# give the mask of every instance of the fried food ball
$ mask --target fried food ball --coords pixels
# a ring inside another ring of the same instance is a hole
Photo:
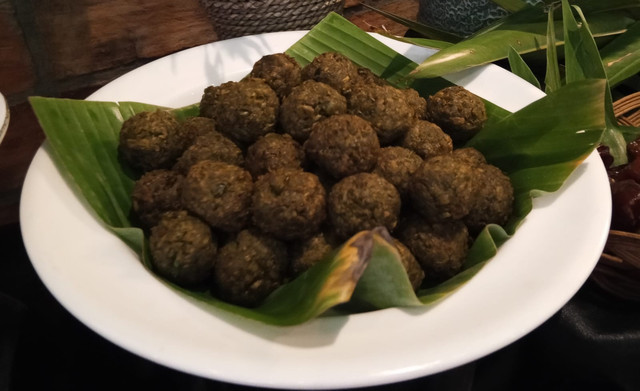
[[[197,137],[192,145],[188,147],[178,159],[173,169],[186,175],[191,166],[200,161],[205,160],[210,160],[223,162],[234,165],[240,166],[244,166],[244,158],[241,149],[231,140],[215,130],[212,130]]]
[[[235,141],[248,144],[252,143],[259,137],[275,130],[276,123],[279,110],[279,101],[278,97],[271,87],[262,79],[249,77],[238,82],[230,81],[216,87],[212,86],[206,88],[200,103],[200,114],[214,119],[218,131]]]
[[[453,156],[457,159],[463,160],[467,162],[472,165],[479,165],[488,164],[484,156],[481,152],[474,148],[470,147],[466,147],[464,148],[460,148],[453,150]]]
[[[307,238],[319,232],[320,226],[326,218],[326,193],[318,178],[315,174],[298,170],[281,169],[270,172],[258,178],[255,184],[255,188],[252,200],[252,220],[255,226],[264,232],[282,240],[291,240]]]
[[[414,152],[406,148],[395,146],[389,146],[380,149],[380,152],[376,166],[372,172],[379,175],[395,186],[401,196],[408,196],[413,175],[423,162],[423,159]]]
[[[487,119],[486,109],[483,100],[461,86],[453,86],[442,89],[427,99],[427,111],[429,119],[440,126],[444,131],[450,135],[455,144],[463,143],[475,135],[484,125]]]
[[[376,131],[379,140],[382,145],[387,145],[399,138],[410,128],[415,121],[415,109],[411,106],[407,105],[406,97],[404,92],[390,85],[382,85],[371,84],[367,85],[360,85],[351,92],[348,101],[348,109],[350,113],[357,115],[369,121]]]
[[[121,128],[118,147],[119,157],[132,168],[144,172],[161,168],[170,168],[186,147],[189,140],[188,136],[181,132],[178,121],[172,113],[166,110],[158,110],[138,113],[124,121]]]
[[[360,172],[366,172],[372,170],[376,163],[379,154],[380,146],[376,133],[369,122],[355,115],[346,114],[332,116],[314,124],[310,136],[303,146],[307,157],[331,175],[337,179]]]
[[[504,174],[498,167],[488,164],[479,164],[477,170],[476,179],[479,190],[475,193],[472,206],[469,213],[463,219],[469,230],[474,235],[478,233],[488,224],[493,224],[504,225],[512,214],[514,197],[514,191],[509,177]]]
[[[405,96],[406,104],[413,110],[415,118],[418,120],[427,120],[427,103],[426,99],[421,96],[415,89],[411,88],[401,89]]]
[[[369,68],[363,67],[358,67],[357,71],[359,78],[358,83],[368,85],[372,84],[382,86],[389,84],[385,79],[379,76],[372,72]]]
[[[176,211],[163,214],[157,225],[152,228],[149,240],[151,262],[155,270],[170,281],[183,286],[193,286],[203,283],[210,278],[214,263],[217,250],[217,241],[208,225],[199,219],[190,215],[185,211]]]
[[[394,238],[394,243],[400,255],[400,260],[406,271],[413,290],[417,291],[421,285],[425,277],[425,273],[420,264],[416,259],[409,249],[401,242],[397,239]]]
[[[321,261],[333,250],[334,246],[327,238],[324,233],[320,233],[312,237],[302,241],[293,241],[289,249],[290,261],[290,274],[294,277],[299,275],[306,271]]]
[[[425,220],[417,216],[412,216],[403,222],[398,233],[399,238],[409,249],[414,255],[424,271],[427,280],[433,282],[441,282],[460,272],[464,261],[468,253],[469,245],[469,235],[466,227],[461,221],[455,221],[444,223],[429,223]]]
[[[269,133],[260,138],[248,148],[245,160],[246,167],[254,178],[272,171],[283,168],[302,170],[303,165],[305,158],[304,152],[301,145],[294,140],[290,135],[286,134]]]
[[[288,266],[286,245],[278,240],[265,235],[256,230],[241,230],[234,238],[219,249],[214,268],[214,290],[220,298],[231,303],[243,306],[252,307],[257,305],[261,302],[271,293],[285,282]]]
[[[414,174],[410,194],[413,205],[417,211],[430,221],[437,222],[461,219],[469,213],[473,204],[474,194],[478,191],[477,172],[472,165],[463,160],[457,159],[451,153],[426,159]]]
[[[345,114],[347,111],[347,103],[346,98],[333,88],[324,83],[313,80],[307,80],[298,86],[294,87],[289,95],[283,99],[280,109],[280,123],[284,131],[300,142],[304,142],[309,136],[313,124],[321,120],[336,114]]]
[[[243,228],[249,220],[251,201],[253,190],[253,182],[249,172],[239,167],[227,163],[205,160],[193,165],[189,170],[183,183],[183,189],[181,199],[184,207],[191,212],[200,217],[214,228],[227,232],[235,232]]]
[[[205,87],[199,106],[199,116],[215,120],[215,107],[217,98],[217,94],[218,86],[212,86]]]
[[[450,153],[453,149],[453,144],[450,136],[443,132],[439,126],[428,121],[417,120],[400,139],[398,145],[413,151],[424,159],[443,154]]]
[[[294,58],[284,53],[277,53],[264,56],[255,63],[249,76],[256,78],[264,79],[269,86],[273,89],[281,100],[291,92],[292,88],[301,83],[301,68]]]
[[[143,227],[147,229],[157,224],[161,216],[164,212],[182,210],[181,195],[184,176],[174,171],[163,169],[159,169],[146,172],[135,183],[132,192],[132,210],[134,215]]]
[[[338,182],[331,190],[328,197],[328,212],[331,224],[337,235],[341,238],[347,238],[360,231],[372,229],[379,226],[384,226],[390,233],[397,225],[401,207],[400,195],[393,185],[378,175],[370,173],[359,173],[347,177]]]
[[[215,122],[211,118],[201,117],[197,116],[188,118],[179,124],[182,130],[187,136],[189,140],[188,145],[192,145],[199,136],[207,134],[215,130]]]
[[[325,83],[337,90],[340,94],[348,96],[352,91],[353,86],[358,82],[360,77],[358,71],[358,66],[345,56],[339,53],[333,52],[326,52],[317,56],[307,65],[302,70],[302,80],[314,80]]]

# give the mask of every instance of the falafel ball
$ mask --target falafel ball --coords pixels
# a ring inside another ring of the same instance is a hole
[[[469,247],[469,235],[466,227],[461,221],[455,221],[444,223],[430,223],[417,216],[412,216],[403,222],[398,231],[398,236],[414,255],[424,271],[427,280],[433,282],[441,282],[453,276],[461,271],[463,263],[467,256]]]
[[[440,222],[460,219],[466,216],[471,209],[475,194],[478,190],[477,171],[474,167],[463,160],[457,159],[451,153],[426,159],[414,174],[411,186],[410,196],[414,207],[423,217],[432,222]]]
[[[182,131],[177,120],[173,114],[166,110],[157,110],[137,113],[123,122],[120,132],[118,150],[120,158],[132,168],[144,172],[161,168],[170,168],[186,147],[189,139]]]
[[[132,201],[132,212],[143,228],[147,229],[157,224],[163,212],[174,211],[182,209],[181,194],[184,176],[174,171],[162,169],[145,172],[134,184],[131,197]]]
[[[301,71],[302,69],[295,59],[285,53],[277,53],[264,56],[254,63],[250,76],[256,78],[264,79],[276,93],[281,100],[291,92],[292,88],[301,83]]]
[[[158,273],[174,283],[185,286],[191,286],[203,283],[210,278],[214,263],[217,250],[217,241],[208,225],[199,219],[190,215],[185,211],[176,211],[163,214],[158,224],[151,229],[149,240],[152,265]]]
[[[215,120],[215,106],[217,98],[217,91],[219,87],[211,85],[205,88],[199,104],[199,116],[209,118]]]
[[[199,136],[215,131],[215,122],[210,118],[197,116],[195,117],[191,117],[186,119],[180,123],[180,126],[189,139],[188,145],[192,145]]]
[[[418,120],[427,120],[427,103],[426,99],[421,96],[415,89],[411,88],[406,88],[401,90],[404,93],[407,105],[413,110],[415,118]]]
[[[286,245],[278,240],[265,235],[256,230],[242,230],[230,241],[220,248],[215,262],[213,275],[215,292],[224,300],[234,304],[250,307],[256,306],[261,302],[271,293],[285,282],[288,266]]]
[[[379,175],[368,173],[359,173],[346,177],[333,186],[328,197],[328,213],[332,227],[339,238],[345,239],[363,230],[368,230],[383,225],[389,232],[393,231],[398,222],[401,206],[400,195],[394,186]]]
[[[453,150],[452,154],[456,159],[460,159],[465,161],[472,165],[481,165],[488,164],[484,156],[481,152],[474,148],[470,147],[463,147],[465,148],[460,148]]]
[[[427,111],[429,119],[440,126],[445,132],[449,134],[455,144],[463,143],[468,140],[481,130],[487,119],[487,115],[485,105],[481,98],[460,86],[451,86],[441,90],[427,99]]]
[[[186,209],[203,219],[213,227],[226,232],[233,232],[238,231],[246,225],[249,219],[251,200],[253,192],[253,181],[249,172],[237,166],[222,162],[204,160],[193,165],[184,179],[181,200]]]
[[[335,89],[341,94],[347,96],[352,92],[353,87],[359,80],[358,66],[345,56],[336,52],[326,52],[317,56],[308,64],[302,69],[302,80],[314,80],[328,84]]]
[[[441,128],[435,124],[429,121],[417,120],[400,139],[398,145],[413,151],[421,157],[425,159],[435,156],[452,152],[453,148],[453,144],[450,136],[443,132]]]
[[[423,162],[423,159],[414,152],[406,148],[395,146],[381,148],[377,163],[372,173],[378,174],[394,185],[399,192],[401,196],[408,196],[413,175]]]
[[[375,131],[369,122],[355,115],[349,114],[341,114],[329,117],[314,124],[310,136],[303,146],[307,157],[331,175],[337,179],[360,172],[367,172],[372,170],[376,164],[380,149],[380,145]]]
[[[509,177],[504,174],[498,167],[488,164],[482,164],[478,166],[476,178],[479,189],[475,194],[473,200],[473,204],[468,215],[463,220],[471,233],[475,235],[481,231],[486,224],[493,224],[504,225],[512,214],[514,198],[514,191]]]
[[[388,145],[403,135],[412,125],[415,121],[415,110],[411,106],[407,105],[405,93],[395,87],[388,85],[379,86],[381,85],[369,84],[371,85],[361,85],[353,90],[348,100],[348,109],[351,114],[357,115],[369,121],[376,131],[381,145]]]
[[[283,168],[302,170],[305,157],[304,152],[301,145],[294,140],[290,135],[286,134],[269,133],[260,138],[247,149],[247,153],[245,159],[245,165],[254,178],[272,171]]]
[[[275,92],[263,79],[248,77],[238,82],[230,81],[216,87],[207,87],[201,101],[200,108],[202,116],[213,118],[216,123],[217,130],[233,140],[242,143],[251,144],[260,136],[274,131],[279,110],[279,99]]]
[[[280,109],[280,123],[284,131],[300,142],[304,142],[309,136],[313,124],[321,120],[336,114],[343,114],[347,112],[347,103],[346,98],[333,88],[324,83],[313,80],[306,80],[301,84],[293,88],[290,94],[283,99]]]
[[[223,162],[242,167],[244,164],[244,158],[241,149],[231,140],[215,130],[213,130],[197,137],[192,145],[188,147],[178,159],[173,169],[178,171],[186,175],[191,166],[200,161],[205,160],[210,160]]]
[[[373,84],[381,86],[388,85],[390,84],[383,78],[379,76],[374,73],[369,68],[363,67],[358,67],[357,71],[359,76],[358,83],[369,85]]]
[[[400,256],[400,260],[406,271],[413,290],[417,291],[421,285],[425,277],[425,273],[420,264],[411,252],[404,244],[397,239],[394,238],[394,243],[398,252]]]
[[[252,200],[252,220],[255,226],[264,232],[282,240],[291,240],[307,238],[317,233],[326,217],[326,196],[325,191],[318,178],[315,174],[298,170],[280,169],[268,173],[258,178],[255,184],[255,188]]]
[[[290,261],[290,272],[291,276],[295,277],[301,274],[320,262],[333,250],[334,246],[330,243],[325,234],[322,232],[305,240],[292,242],[289,249]]]

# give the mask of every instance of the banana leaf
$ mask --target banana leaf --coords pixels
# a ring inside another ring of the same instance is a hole
[[[449,42],[438,40],[425,38],[411,37],[401,37],[390,34],[384,32],[380,32],[380,34],[386,37],[396,40],[400,42],[408,43],[414,45],[429,48],[438,49],[442,49],[455,45]]]
[[[417,295],[412,292],[405,272],[387,233],[379,230],[365,231],[355,235],[322,262],[277,290],[257,308],[243,308],[220,301],[207,292],[186,290],[167,282],[168,286],[221,310],[273,325],[289,325],[302,323],[344,303],[355,303],[358,308],[367,310],[395,306],[416,306],[442,299],[468,281],[497,252],[500,245],[514,233],[518,224],[528,213],[526,205],[537,191],[554,191],[594,148],[604,121],[602,105],[592,104],[600,101],[604,91],[604,80],[588,80],[571,84],[513,114],[497,111],[497,118],[491,121],[474,142],[493,162],[511,174],[517,191],[518,206],[512,223],[506,229],[493,225],[486,227],[473,244],[461,273],[440,285],[419,291]],[[131,102],[103,102],[33,97],[29,100],[47,137],[56,166],[78,196],[104,225],[136,251],[144,262],[146,248],[144,235],[140,229],[132,227],[128,219],[130,204],[128,196],[133,185],[133,177],[122,168],[117,159],[118,133],[123,120],[138,112],[157,109],[153,105]],[[315,54],[330,50],[340,50],[359,63],[400,84],[411,84],[407,76],[417,65],[387,47],[336,14],[331,14],[289,50],[303,64]],[[181,119],[198,114],[197,106],[191,106],[173,111]],[[548,118],[552,112],[561,112],[565,121]],[[593,100],[580,100],[589,95]]]

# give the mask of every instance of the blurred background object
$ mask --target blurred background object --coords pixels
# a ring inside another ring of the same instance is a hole
[[[487,26],[493,22],[502,18],[508,14],[506,10],[498,6],[490,0],[420,0],[418,21],[441,29],[448,32],[458,34],[462,36],[469,36],[478,30]],[[529,4],[533,5],[543,2],[540,0],[524,0]]]
[[[224,39],[267,32],[299,30],[309,29],[319,22],[330,12],[342,13],[344,5],[344,0],[309,0],[305,1],[293,0],[253,0],[249,1],[223,0],[200,0],[201,4],[205,7],[219,38]]]

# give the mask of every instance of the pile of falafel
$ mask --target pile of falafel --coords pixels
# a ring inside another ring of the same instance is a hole
[[[246,78],[206,88],[200,101],[200,116],[179,121],[171,111],[161,110],[139,113],[123,122],[118,150],[121,161],[139,175],[132,193],[132,220],[148,234],[152,266],[158,274],[183,287],[208,288],[214,295],[227,302],[247,307],[258,306],[271,292],[327,257],[335,248],[357,232],[383,226],[392,235],[413,288],[439,283],[459,273],[473,239],[487,223],[505,224],[512,212],[513,189],[509,179],[500,169],[487,163],[481,153],[471,148],[458,148],[482,128],[487,118],[484,102],[461,86],[448,87],[425,99],[412,89],[399,89],[338,53],[323,53],[303,68],[284,52],[262,57]]]

